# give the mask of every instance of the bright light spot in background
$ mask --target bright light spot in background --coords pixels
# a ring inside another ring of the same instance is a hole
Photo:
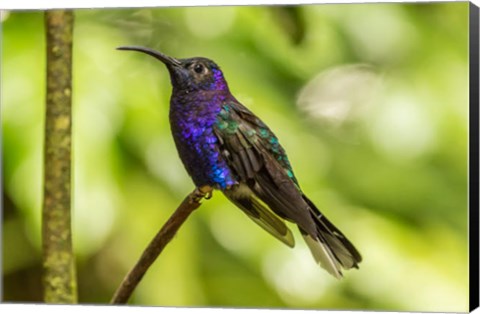
[[[346,26],[353,40],[352,46],[366,59],[374,62],[397,60],[406,54],[411,48],[416,46],[416,30],[413,25],[408,22],[408,18],[401,8],[391,5],[384,5],[375,4],[371,5],[356,6],[355,10],[351,10],[347,16],[342,16],[342,21],[346,21]]]
[[[107,183],[102,184],[97,182],[94,184],[88,184],[82,179],[74,181],[75,190],[73,192],[73,233],[74,235],[73,240],[76,253],[87,256],[91,254],[102,247],[112,228],[115,216],[115,209],[119,207],[118,202],[116,203],[117,195]]]
[[[7,20],[10,15],[10,12],[6,10],[0,10],[0,22],[3,22]]]
[[[73,100],[73,112],[75,119],[72,126],[73,136],[73,182],[72,186],[73,208],[73,238],[75,251],[81,256],[87,256],[92,254],[102,247],[111,233],[118,211],[121,207],[117,183],[112,163],[114,156],[112,149],[112,142],[122,126],[124,114],[118,94],[121,87],[118,80],[111,78],[117,61],[114,49],[116,40],[121,41],[113,32],[108,34],[108,40],[101,40],[97,37],[89,35],[99,32],[99,28],[92,24],[81,26],[76,29],[78,40],[74,48],[77,53],[77,63],[74,62]],[[94,46],[98,49],[89,49]],[[95,78],[91,79],[94,72]]]
[[[149,143],[145,152],[145,161],[149,171],[156,177],[166,181],[176,190],[182,190],[185,186],[189,186],[190,180],[179,159],[178,154],[169,143],[171,139],[162,138],[158,137]]]
[[[456,237],[447,229],[435,229],[431,233],[442,232],[444,237],[454,241],[444,241],[439,237],[419,237],[416,229],[382,217],[365,210],[358,208],[356,218],[358,223],[369,228],[350,230],[351,235],[364,258],[357,273],[352,281],[356,291],[362,291],[363,296],[379,299],[388,304],[399,306],[398,310],[433,311],[444,311],[461,312],[465,311],[468,304],[468,276],[465,268],[459,279],[458,269],[467,264],[467,260],[457,254],[458,250],[462,251],[463,240]],[[445,257],[454,269],[445,269],[445,261],[432,262],[436,256]],[[458,284],[460,278],[465,284]],[[453,253],[449,258],[447,252]]]
[[[315,263],[309,250],[303,242],[297,244],[295,248],[291,250],[280,249],[272,250],[266,254],[263,263],[263,273],[268,282],[275,288],[284,302],[291,306],[299,306],[299,303],[306,305],[315,304],[337,280]]]
[[[228,250],[242,256],[249,256],[257,252],[256,247],[257,249],[258,242],[254,234],[248,231],[249,227],[245,226],[245,223],[249,223],[253,224],[257,227],[254,222],[247,217],[240,217],[245,214],[241,213],[235,213],[234,210],[240,211],[240,209],[234,208],[229,208],[222,210],[217,210],[210,216],[210,229],[214,237],[219,243],[221,245]],[[244,218],[244,221],[238,220]]]
[[[339,126],[349,120],[354,120],[365,114],[371,106],[372,101],[378,93],[381,83],[379,75],[372,70],[368,65],[356,64],[337,67],[322,72],[309,81],[303,89],[299,93],[297,101],[298,106],[305,111],[311,116],[335,126]]]
[[[40,143],[38,143],[28,159],[27,157],[18,167],[13,174],[10,181],[5,184],[5,188],[7,188],[8,192],[18,209],[22,211],[27,221],[26,228],[26,234],[29,239],[37,248],[41,248],[41,238],[37,235],[41,234],[41,226],[42,198],[43,193],[42,182],[42,170],[41,166],[42,162]]]
[[[92,90],[84,95],[81,100],[76,101],[77,106],[75,110],[76,121],[73,125],[73,145],[72,149],[73,159],[73,183],[72,187],[73,207],[73,225],[75,237],[73,238],[75,250],[82,255],[88,255],[100,248],[103,244],[111,230],[115,216],[115,209],[119,207],[116,201],[118,193],[114,190],[114,185],[108,184],[112,180],[111,175],[109,146],[119,122],[115,117],[114,110],[110,111],[108,109],[113,107],[104,105],[112,101],[105,93]],[[103,106],[97,106],[93,104],[103,104]]]
[[[22,130],[18,133],[20,145],[28,145],[28,154],[21,156],[23,160],[14,171],[9,182],[5,182],[5,187],[18,209],[22,211],[27,221],[25,225],[27,228],[26,233],[29,239],[37,248],[41,248],[41,240],[39,236],[41,229],[40,225],[43,189],[42,185],[43,179],[42,171],[43,167],[43,123],[37,118],[44,115],[44,99],[39,100],[33,96],[40,90],[36,74],[23,75],[29,73],[29,69],[35,68],[36,58],[31,58],[28,53],[16,55],[2,64],[4,73],[10,73],[8,80],[2,80],[3,87],[1,98],[2,103],[1,110],[2,125],[3,131]]]
[[[394,159],[407,159],[416,157],[430,150],[435,142],[435,129],[426,104],[419,103],[416,96],[408,96],[408,91],[401,91],[387,97],[381,95],[386,93],[384,89],[383,78],[366,65],[348,65],[327,70],[314,77],[301,91],[298,97],[297,103],[299,107],[313,117],[334,126],[339,127],[348,121],[363,120],[367,126],[373,141],[377,148],[388,156]]]
[[[74,134],[74,136],[79,136],[80,138],[76,144],[77,139],[74,139],[74,146],[78,144],[82,146],[93,145],[108,145],[112,140],[120,126],[121,120],[121,114],[116,110],[109,110],[115,107],[106,105],[107,104],[112,104],[116,101],[109,98],[106,93],[96,90],[89,93],[85,93],[80,100],[74,97],[74,101],[78,108],[74,108],[74,113],[77,117],[72,126]],[[95,106],[90,104],[102,104],[102,106]]]
[[[21,127],[30,132],[33,124],[39,125],[38,115],[44,115],[44,99],[35,99],[34,95],[41,89],[36,81],[39,76],[35,74],[29,75],[23,75],[23,73],[28,73],[28,69],[35,68],[35,63],[37,60],[33,59],[27,54],[18,54],[13,57],[3,61],[3,73],[9,73],[8,79],[2,79],[1,107],[1,111],[3,123],[8,123],[12,126]]]
[[[383,105],[379,106],[372,116],[369,126],[370,135],[375,146],[389,157],[393,159],[407,159],[414,158],[429,151],[435,143],[435,131],[432,120],[429,116],[428,110],[422,104],[417,102],[415,97],[408,97],[403,94],[390,96],[386,100]]]
[[[185,19],[188,29],[197,37],[209,39],[218,37],[228,32],[235,20],[236,12],[236,8],[231,6],[225,6],[223,7],[199,7],[185,8]]]

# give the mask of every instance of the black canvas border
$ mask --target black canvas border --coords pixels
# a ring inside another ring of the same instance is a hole
[[[470,131],[469,144],[469,170],[470,174],[469,195],[469,229],[470,233],[469,238],[469,267],[470,286],[469,293],[469,310],[472,311],[479,306],[479,7],[470,2],[469,18],[470,30],[469,34],[470,64],[470,89],[469,93],[470,101],[469,127]]]

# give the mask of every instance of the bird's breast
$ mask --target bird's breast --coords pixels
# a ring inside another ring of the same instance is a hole
[[[180,157],[187,171],[197,186],[209,185],[218,188],[223,189],[236,182],[224,158],[220,153],[218,139],[213,131],[213,127],[217,119],[219,110],[214,110],[217,108],[209,108],[205,105],[195,110],[175,110],[175,106],[171,106],[170,115],[170,120],[173,137]]]

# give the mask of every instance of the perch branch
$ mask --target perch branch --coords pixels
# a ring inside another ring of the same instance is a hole
[[[43,279],[44,291],[44,302],[49,303],[64,303],[69,304],[77,302],[77,293],[74,258],[72,247],[71,218],[71,130],[72,117],[71,102],[72,59],[73,13],[67,10],[50,10],[45,12],[45,22],[47,58],[46,78],[47,82],[44,154],[44,194],[42,216]]]
[[[160,230],[146,248],[138,261],[135,265],[125,277],[113,297],[110,303],[113,304],[125,304],[144,275],[149,268],[160,254],[192,212],[201,205],[200,201],[204,197],[208,199],[211,195],[211,189],[204,189],[200,188],[195,190],[187,196]]]

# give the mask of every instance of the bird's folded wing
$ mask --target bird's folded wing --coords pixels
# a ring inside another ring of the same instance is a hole
[[[273,133],[263,122],[252,114],[249,110],[238,103],[232,103],[224,106],[214,127],[214,132],[219,140],[220,152],[234,172],[238,175],[240,182],[246,184],[258,199],[262,200],[274,213],[283,218],[296,223],[309,234],[315,234],[315,226],[310,216],[307,205],[303,199],[286,154]]]

